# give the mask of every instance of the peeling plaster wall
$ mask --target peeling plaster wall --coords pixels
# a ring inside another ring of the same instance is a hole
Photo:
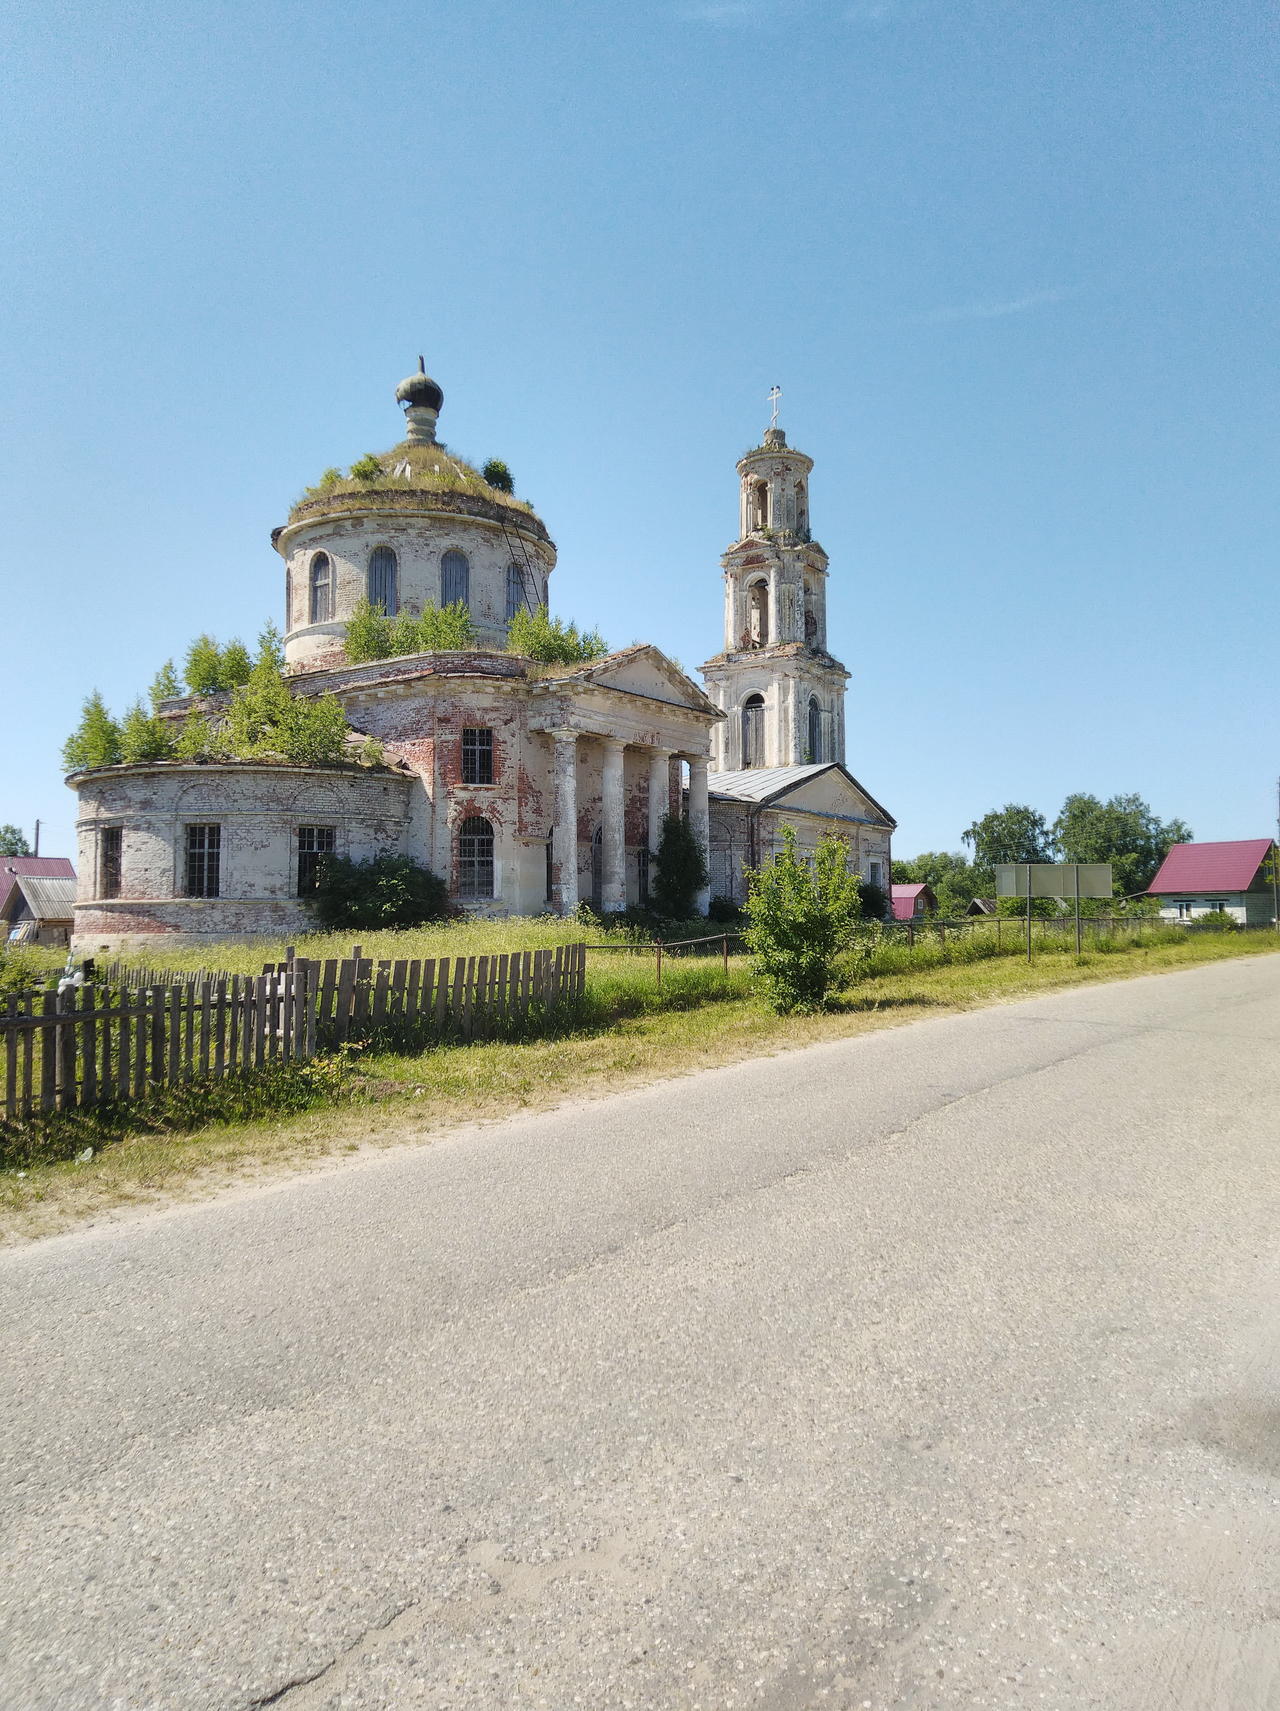
[[[850,866],[866,882],[872,879],[872,861],[880,864],[880,884],[888,892],[890,870],[891,830],[862,821],[772,807],[752,808],[749,804],[713,799],[710,805],[710,887],[712,895],[726,896],[741,904],[747,898],[743,869],[767,863],[783,849],[783,827],[790,826],[795,832],[798,855],[810,856],[823,836],[833,833],[845,839],[850,847]]]
[[[414,779],[382,769],[331,769],[234,764],[204,765],[158,763],[81,775],[75,943],[92,950],[174,934],[199,940],[267,932],[303,932],[314,924],[304,902],[296,897],[297,830],[300,825],[333,826],[337,853],[359,860],[406,851]],[[220,894],[216,899],[184,897],[186,827],[193,823],[217,824],[221,827]],[[120,897],[100,897],[100,831],[107,827],[122,829]]]

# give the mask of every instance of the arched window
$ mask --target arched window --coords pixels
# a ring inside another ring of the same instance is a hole
[[[807,534],[808,528],[807,497],[804,482],[797,482],[795,495],[796,511],[796,528],[801,535]]]
[[[310,564],[310,622],[314,624],[332,621],[334,612],[332,568],[329,556],[323,552],[317,552],[312,558]]]
[[[370,603],[381,607],[386,616],[395,616],[398,611],[398,567],[396,553],[387,545],[378,545],[371,553],[368,566],[367,591]]]
[[[769,526],[769,491],[767,481],[757,481],[753,488],[753,516],[752,527],[756,530],[763,530]]]
[[[506,618],[508,623],[521,608],[523,601],[523,576],[521,568],[517,563],[512,562],[507,566],[506,581]]]
[[[769,639],[768,586],[764,581],[757,581],[748,587],[748,638],[750,646],[767,646]]]
[[[808,707],[808,760],[814,764],[823,760],[821,749],[821,709],[817,698],[811,696]]]
[[[461,825],[458,844],[459,895],[464,898],[477,899],[493,898],[494,894],[494,834],[492,825],[486,818],[476,816],[465,819]]]
[[[446,552],[443,556],[441,566],[441,605],[461,604],[469,609],[469,565],[466,556],[456,549]]]
[[[763,696],[757,693],[748,697],[742,706],[742,766],[746,768],[764,766],[764,716],[765,706]]]

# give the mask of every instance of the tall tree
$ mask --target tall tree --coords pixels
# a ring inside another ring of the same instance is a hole
[[[1104,803],[1091,794],[1079,793],[1068,795],[1052,829],[1063,859],[1070,862],[1112,864],[1116,895],[1132,895],[1145,890],[1172,844],[1191,841],[1191,829],[1178,818],[1163,824],[1141,797],[1135,794],[1114,796]]]
[[[84,702],[80,724],[63,746],[63,762],[70,771],[118,764],[121,758],[121,735],[119,727],[108,711],[99,692],[95,690]]]
[[[157,710],[161,702],[168,699],[180,697],[184,691],[172,660],[167,660],[157,674],[149,689],[149,698],[153,712]]]
[[[1002,809],[991,811],[962,833],[962,841],[973,846],[976,865],[987,868],[1006,863],[1042,863],[1052,859],[1052,839],[1043,815],[1027,805],[1007,804]]]
[[[10,823],[0,824],[0,856],[26,856],[31,854],[30,846],[22,830],[17,826]]]

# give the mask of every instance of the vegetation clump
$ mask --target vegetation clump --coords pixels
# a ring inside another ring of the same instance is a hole
[[[507,648],[510,653],[545,663],[570,665],[590,662],[607,654],[609,648],[597,630],[580,632],[574,622],[551,617],[545,604],[531,611],[521,607],[508,623]]]
[[[817,1011],[825,1008],[838,980],[840,961],[852,944],[861,915],[859,878],[849,870],[847,846],[842,839],[829,835],[820,840],[810,861],[797,856],[794,829],[783,828],[783,849],[765,866],[748,872],[747,926],[743,937],[754,957],[754,969],[770,1005],[780,1013]]]
[[[11,823],[0,824],[0,856],[28,856],[32,853],[25,835],[19,827]]]
[[[321,860],[317,889],[310,901],[321,926],[327,929],[389,929],[414,927],[447,919],[451,912],[446,883],[431,870],[402,856],[386,854],[365,862],[330,855]]]
[[[348,662],[356,664],[430,651],[465,650],[475,645],[475,628],[467,606],[459,601],[441,608],[427,604],[418,616],[405,612],[390,618],[380,603],[372,603],[362,596],[348,621],[344,645]]]
[[[668,813],[664,818],[658,849],[655,853],[656,870],[651,879],[652,910],[665,920],[687,920],[696,914],[696,895],[707,882],[708,874],[703,851],[684,815]]]
[[[514,479],[511,471],[506,463],[499,459],[490,459],[484,465],[481,472],[483,478],[492,488],[509,495],[514,492]]]

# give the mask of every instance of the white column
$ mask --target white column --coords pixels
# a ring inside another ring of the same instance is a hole
[[[602,872],[601,905],[604,913],[620,913],[626,906],[624,759],[624,744],[619,740],[606,737],[603,741],[602,787]]]
[[[708,763],[705,758],[690,756],[689,761],[689,826],[702,850],[704,862],[709,865],[709,822]],[[705,914],[710,902],[709,885],[704,885],[697,893],[695,905],[699,913]]]
[[[660,749],[650,750],[648,793],[648,847],[651,852],[656,852],[661,839],[663,820],[670,811],[670,774],[671,752]]]
[[[552,878],[553,905],[557,913],[563,916],[573,915],[578,905],[578,857],[576,767],[577,733],[569,729],[558,729],[552,732],[554,743],[553,779],[554,785],[554,814],[552,838],[553,873]]]

